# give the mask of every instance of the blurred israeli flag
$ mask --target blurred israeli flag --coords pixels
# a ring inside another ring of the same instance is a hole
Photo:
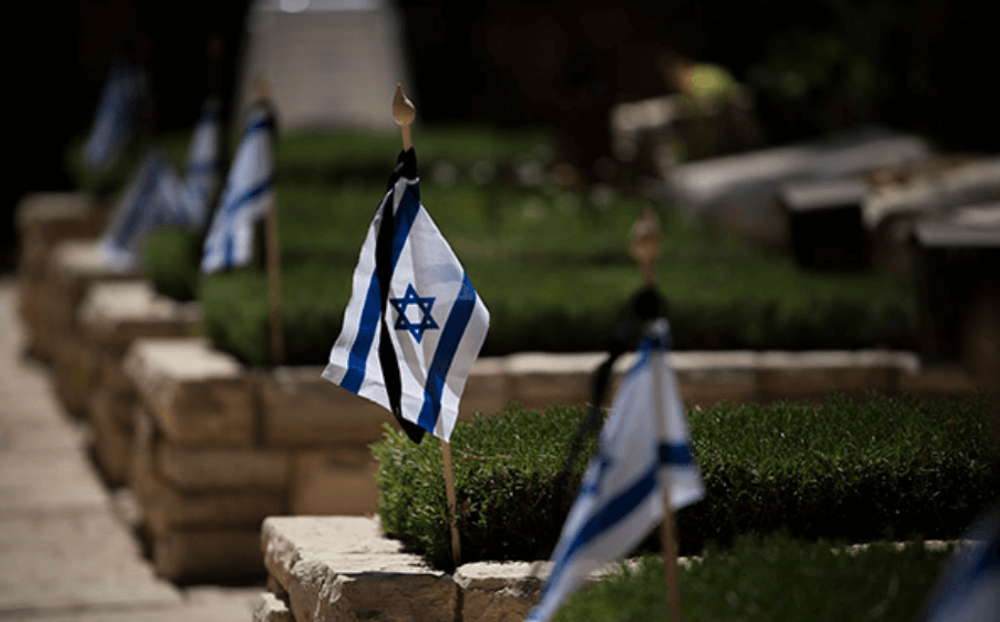
[[[148,85],[144,74],[126,56],[119,56],[113,60],[101,94],[92,127],[83,149],[85,162],[92,170],[103,171],[112,165],[123,148],[131,139],[137,130],[140,107],[147,93]]]
[[[235,155],[220,202],[209,229],[201,264],[201,271],[208,274],[248,264],[252,258],[254,223],[265,215],[270,203],[274,198],[273,115],[267,105],[259,104],[250,110],[245,129]]]
[[[926,604],[921,622],[1000,622],[1000,506],[996,506],[984,516],[979,519],[966,535],[958,551],[947,565],[934,591]]]
[[[221,184],[222,168],[220,134],[220,106],[218,100],[210,99],[203,106],[202,113],[194,131],[187,155],[184,177],[184,183],[198,210],[190,215],[191,227],[203,227],[207,221],[211,201]]]
[[[106,264],[121,272],[135,271],[139,267],[141,247],[149,232],[165,223],[170,217],[166,212],[162,198],[162,184],[170,180],[163,178],[173,171],[158,149],[152,148],[147,151],[133,177],[119,199],[107,227],[98,242],[98,250]]]
[[[637,361],[623,380],[600,436],[598,449],[588,466],[577,498],[569,513],[552,558],[554,563],[539,602],[526,619],[532,622],[548,621],[563,603],[586,579],[589,574],[607,563],[621,558],[634,548],[664,517],[661,483],[665,477],[669,484],[671,506],[678,509],[704,497],[702,479],[692,456],[688,426],[675,375],[669,363],[669,324],[662,317],[653,323],[642,340]],[[658,401],[654,396],[656,386],[662,391]],[[659,400],[663,413],[656,407]]]
[[[322,377],[389,410],[414,442],[420,442],[425,431],[448,441],[455,425],[465,382],[488,331],[489,313],[459,261],[420,201],[415,152],[411,149],[401,153],[387,192],[379,205],[362,248],[353,279],[352,294],[345,313],[342,331],[334,345]]]

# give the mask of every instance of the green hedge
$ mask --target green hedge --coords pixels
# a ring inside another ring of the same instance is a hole
[[[682,553],[697,553],[709,542],[728,544],[738,535],[782,532],[806,538],[841,538],[857,542],[922,534],[928,537],[957,537],[971,520],[1000,491],[1000,467],[985,399],[922,402],[914,398],[873,397],[856,401],[833,394],[820,407],[808,402],[778,403],[768,406],[719,404],[689,412],[695,456],[705,480],[706,498],[677,512]],[[569,492],[551,487],[584,409],[553,408],[541,414],[513,406],[500,415],[457,425],[452,440],[464,561],[548,558],[573,498],[586,461],[582,458],[574,469]],[[390,430],[372,450],[379,463],[380,513],[385,530],[423,554],[433,564],[446,569],[451,562],[439,443],[430,436],[419,446]]]
[[[627,252],[628,232],[645,199],[617,195],[609,205],[577,191],[550,188],[538,189],[497,184],[480,187],[470,182],[443,188],[424,186],[423,200],[457,253],[491,312],[491,327],[482,353],[487,356],[527,350],[582,351],[603,349],[622,305],[641,283],[639,272]],[[817,274],[803,271],[788,257],[763,250],[663,212],[664,245],[657,273],[658,284],[666,296],[678,349],[788,349],[876,347],[905,348],[914,346],[918,312],[910,279],[886,274]],[[319,183],[282,186],[278,195],[282,244],[283,300],[289,310],[297,308],[317,319],[304,324],[294,313],[284,320],[290,343],[286,361],[295,364],[322,364],[336,338],[350,292],[350,276],[382,190],[368,186],[346,184],[336,190]],[[249,365],[265,365],[269,361],[263,342],[245,341],[233,335],[267,334],[266,276],[259,267],[213,276],[201,285],[207,335]],[[168,232],[155,236],[147,254],[147,273],[160,289],[177,290],[176,283],[194,278],[189,266],[197,264],[197,250],[187,263],[175,259],[192,247],[184,237]],[[236,304],[230,297],[236,290],[256,293]],[[321,332],[307,332],[306,326],[324,327]]]
[[[826,541],[808,542],[775,536],[763,538],[739,538],[731,550],[708,549],[702,557],[679,571],[681,615],[686,622],[743,622],[757,620],[771,622],[837,622],[862,619],[909,621],[917,618],[946,562],[950,551],[926,549],[921,542],[911,542],[901,550],[882,542],[856,552],[845,553],[840,543]],[[612,576],[583,588],[571,596],[555,615],[554,622],[643,622],[667,619],[663,564],[661,557],[643,556],[636,566],[623,565]]]

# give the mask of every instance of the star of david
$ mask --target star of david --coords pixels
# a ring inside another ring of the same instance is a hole
[[[431,310],[436,297],[419,297],[412,284],[408,284],[405,295],[401,298],[389,298],[390,302],[397,311],[397,318],[394,326],[395,330],[408,330],[415,340],[420,343],[425,330],[440,328],[431,315]],[[407,315],[406,308],[411,305],[416,305],[422,314],[419,323],[412,322]]]

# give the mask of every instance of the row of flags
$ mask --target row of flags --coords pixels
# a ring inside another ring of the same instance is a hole
[[[341,330],[322,377],[389,410],[414,443],[429,432],[447,443],[456,424],[463,389],[488,331],[490,314],[461,264],[422,203],[415,153],[412,148],[402,151],[362,245]],[[624,377],[552,557],[553,566],[537,606],[529,613],[528,622],[546,622],[593,571],[628,554],[666,515],[665,503],[676,510],[704,497],[703,482],[694,459],[684,407],[670,360],[670,329],[666,318],[658,317],[648,323],[633,366]],[[195,131],[182,178],[155,148],[147,153],[122,196],[99,248],[115,268],[137,269],[140,246],[149,233],[161,226],[204,228],[222,175],[218,107],[207,105]],[[264,216],[274,197],[274,116],[268,105],[261,101],[252,108],[205,241],[201,270],[208,274],[250,263],[254,223]],[[975,557],[968,571],[960,571],[951,581],[980,603],[996,604],[996,520],[994,516],[992,555]],[[944,615],[929,615],[928,620],[993,618],[951,616],[967,601],[953,598],[947,583],[934,605]],[[985,568],[991,583],[969,586]]]

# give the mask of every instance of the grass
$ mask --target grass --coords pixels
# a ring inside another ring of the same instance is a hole
[[[801,621],[836,622],[843,620],[874,620],[908,622],[917,618],[950,552],[926,548],[917,540],[900,549],[886,543],[878,543],[857,552],[845,553],[842,542],[795,540],[782,535],[763,538],[741,537],[730,550],[710,549],[679,572],[681,616],[687,622]],[[667,602],[662,559],[657,556],[643,556],[636,565],[622,565],[612,576],[583,588],[571,596],[554,617],[554,622],[642,622],[667,619]]]
[[[916,343],[917,308],[911,279],[877,273],[834,274],[805,272],[787,255],[770,252],[694,222],[643,196],[626,195],[606,186],[585,191],[557,186],[544,172],[552,157],[551,146],[543,133],[447,127],[417,131],[423,202],[460,258],[493,316],[483,355],[495,355],[527,350],[583,351],[604,349],[618,313],[642,279],[627,250],[630,227],[645,205],[661,213],[664,247],[657,266],[657,284],[668,300],[676,347],[684,349],[912,348]],[[322,364],[338,332],[349,295],[349,278],[397,152],[397,132],[356,132],[329,134],[293,133],[279,137],[276,153],[284,303],[291,315],[285,318],[289,364]],[[259,266],[201,280],[197,275],[198,233],[155,235],[146,252],[146,272],[159,289],[173,295],[198,297],[204,304],[206,335],[250,366],[270,364],[265,344],[248,340],[266,334],[265,276]],[[169,160],[181,163],[187,138],[178,134],[161,140]],[[84,188],[93,182],[77,159],[76,172]]]
[[[719,404],[689,412],[693,450],[706,487],[705,498],[677,513],[682,554],[696,554],[712,543],[728,547],[742,535],[783,533],[806,539],[828,538],[864,542],[885,538],[905,539],[918,534],[931,538],[957,538],[975,515],[994,500],[1000,487],[1000,467],[985,398],[923,401],[912,398],[873,397],[855,400],[833,394],[820,407],[808,402],[775,403],[769,406]],[[595,439],[591,438],[565,487],[553,483],[585,411],[581,408],[551,408],[543,414],[514,405],[503,413],[456,426],[451,440],[464,560],[546,559],[554,546]],[[437,566],[447,568],[451,560],[438,439],[428,437],[418,446],[391,429],[372,451],[379,463],[380,514],[384,528]]]

